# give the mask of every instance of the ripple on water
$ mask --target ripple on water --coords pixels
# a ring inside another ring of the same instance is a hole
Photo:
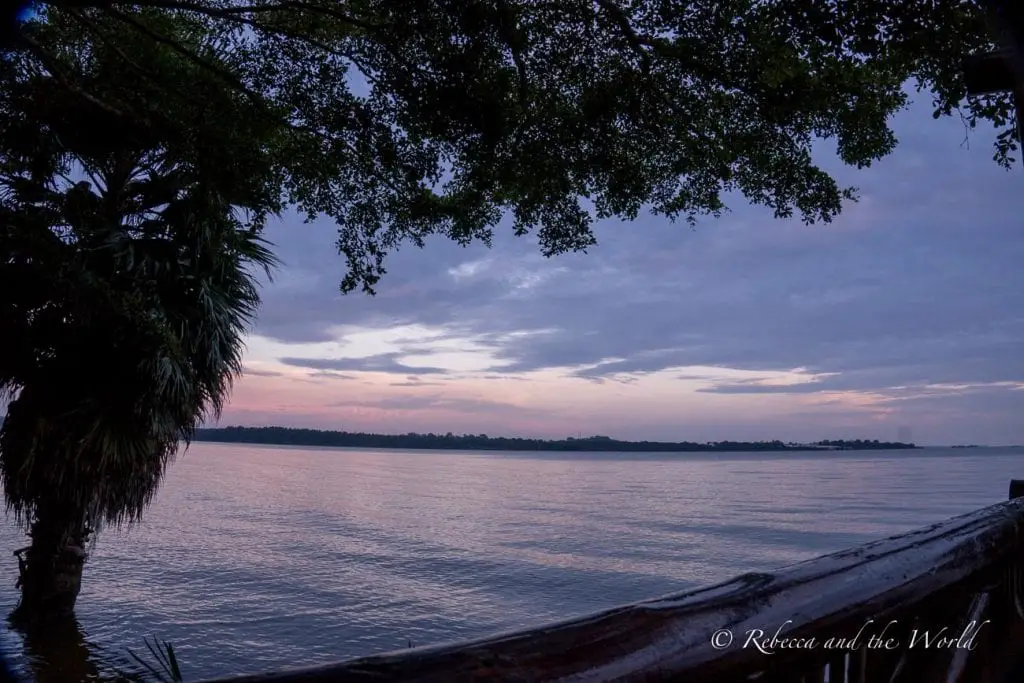
[[[87,648],[65,648],[63,657],[106,661],[153,634],[174,643],[189,680],[291,667],[486,634],[580,614],[720,580],[745,571],[763,571],[931,523],[1004,499],[1007,479],[1020,475],[1024,459],[1020,451],[924,451],[911,454],[692,455],[539,454],[364,451],[197,444],[174,467],[143,523],[126,533],[104,531],[88,567],[78,613]],[[13,559],[0,598],[6,610],[15,605]],[[22,539],[10,520],[2,540],[14,548]],[[18,638],[7,638],[6,647],[24,648]]]

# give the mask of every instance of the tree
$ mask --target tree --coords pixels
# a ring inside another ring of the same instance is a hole
[[[723,192],[735,191],[785,217],[797,213],[807,222],[831,220],[854,195],[816,165],[809,151],[815,138],[833,139],[843,162],[864,167],[896,147],[887,118],[906,103],[905,82],[933,91],[936,116],[953,114],[965,96],[960,59],[993,47],[980,8],[970,0],[829,0],[644,0],[625,4],[614,0],[436,0],[399,4],[375,0],[51,0],[39,3],[43,17],[65,17],[99,45],[124,28],[170,48],[248,99],[290,132],[276,159],[283,195],[309,215],[327,214],[339,222],[339,248],[350,267],[342,288],[374,291],[389,251],[408,241],[421,246],[428,235],[442,234],[460,243],[488,240],[500,217],[511,212],[517,234],[538,229],[541,248],[547,256],[593,245],[592,221],[605,216],[635,217],[642,208],[689,220],[724,211]],[[995,158],[1008,167],[1017,144],[1010,94],[978,98],[961,111],[968,128],[986,119],[1003,129],[996,141]],[[223,65],[213,64],[153,23],[155,16],[188,18],[236,57]],[[70,76],[28,23],[19,44],[43,70],[85,96],[96,96]],[[113,109],[132,114],[145,105],[132,92],[101,100]],[[224,124],[226,114],[210,103],[204,120]],[[147,66],[135,64],[138,77],[146,77]]]
[[[463,244],[488,240],[499,219],[510,212],[517,234],[536,230],[544,254],[586,249],[594,243],[591,224],[604,216],[635,217],[643,208],[690,221],[724,211],[723,194],[734,190],[784,216],[798,214],[807,222],[831,220],[854,195],[816,165],[809,152],[815,138],[832,139],[843,162],[865,167],[897,145],[887,118],[905,104],[908,79],[933,92],[936,115],[951,114],[964,97],[959,58],[992,47],[977,7],[963,0],[868,0],[816,3],[805,0],[556,0],[428,0],[416,3],[340,0],[50,0],[13,32],[0,61],[0,387],[15,396],[0,434],[0,473],[9,505],[31,528],[22,581],[24,611],[67,611],[73,603],[89,529],[136,518],[152,495],[179,438],[187,439],[206,409],[217,410],[238,367],[242,330],[258,302],[246,264],[266,265],[271,257],[257,239],[264,218],[288,205],[338,221],[340,250],[350,267],[341,288],[374,291],[390,250],[437,233]],[[970,102],[963,113],[968,127],[986,119],[1006,129],[996,140],[996,160],[1007,165],[1015,147],[1008,95]],[[82,182],[68,176],[77,166],[88,176]]]
[[[247,160],[268,140],[256,123],[235,131],[232,160],[206,154],[201,142],[176,138],[181,129],[161,127],[159,117],[129,121],[65,88],[53,78],[16,63],[4,73],[4,131],[0,138],[0,341],[0,387],[11,399],[0,432],[0,475],[8,507],[27,526],[31,544],[19,552],[21,600],[14,616],[21,620],[69,615],[78,594],[89,536],[100,526],[135,520],[153,497],[167,464],[208,412],[218,412],[241,365],[242,336],[259,303],[253,268],[270,268],[274,259],[257,234],[271,204],[262,200],[266,176]],[[127,64],[92,45],[64,40],[62,59],[77,69],[77,79],[106,98],[132,86]],[[205,97],[241,100],[231,91],[203,92],[204,74],[169,56],[166,48],[124,38],[116,48],[147,59],[168,85],[188,86]],[[152,100],[177,122],[195,113]],[[163,25],[189,45],[188,26]],[[56,20],[46,30],[67,37],[66,28]]]

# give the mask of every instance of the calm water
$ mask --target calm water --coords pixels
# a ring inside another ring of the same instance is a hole
[[[1004,500],[1010,478],[1024,478],[1024,450],[1002,449],[768,456],[753,454],[685,456],[372,451],[197,444],[175,464],[143,524],[127,532],[104,531],[87,568],[77,614],[90,651],[77,652],[81,661],[103,648],[115,652],[143,648],[143,636],[155,635],[174,643],[188,680],[322,663],[348,657],[476,636],[584,613],[724,579],[745,571],[769,569],[907,530]],[[7,612],[15,603],[16,562],[5,550],[0,607]],[[14,549],[21,538],[10,520],[0,535],[2,547]],[[4,632],[7,649],[21,652],[21,639]],[[70,681],[75,664],[52,679]]]

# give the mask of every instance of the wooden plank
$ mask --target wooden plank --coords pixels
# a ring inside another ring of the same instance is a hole
[[[1011,57],[1009,49],[966,57],[963,63],[963,71],[968,97],[1015,90],[1016,76],[1010,61]]]
[[[973,655],[973,650],[966,648],[958,648],[953,651],[945,679],[945,683],[964,683],[965,679],[964,675],[967,668],[969,658]],[[967,629],[982,623],[991,597],[987,591],[976,596],[972,601],[963,627]]]
[[[862,646],[861,648],[854,650],[849,653],[848,662],[847,678],[850,683],[870,683],[870,679],[867,678],[867,648]]]
[[[986,10],[991,22],[993,31],[999,41],[1008,51],[1008,65],[1016,72],[1016,81],[1019,86],[1024,86],[1024,3],[1019,0],[981,0],[981,4]]]
[[[1020,0],[981,0],[981,5],[985,8],[993,34],[1005,50],[1003,63],[1011,70],[1012,82],[1010,87],[1002,89],[1013,91],[1016,111],[1017,136],[1024,150],[1024,3]],[[966,70],[969,66],[965,64],[965,80],[968,80],[968,91],[971,95],[971,78],[975,87],[982,88],[991,87],[1005,77],[995,73],[1001,68],[993,64],[989,66],[979,66],[969,75]],[[981,94],[980,90],[973,94]]]
[[[616,608],[586,617],[460,644],[426,647],[302,670],[223,679],[235,683],[396,683],[455,683],[463,681],[612,681],[623,682],[669,680],[676,677],[689,683],[711,683],[763,670],[766,656],[753,648],[740,647],[752,629],[772,631],[781,625],[785,636],[829,635],[857,630],[867,619],[879,620],[926,600],[938,591],[959,585],[1020,555],[1024,533],[1024,499],[1015,499],[912,532],[790,566],[775,573],[749,573],[718,585]],[[722,629],[729,629],[735,638],[732,648],[714,649],[711,636]],[[770,658],[780,663],[787,653],[777,653]]]

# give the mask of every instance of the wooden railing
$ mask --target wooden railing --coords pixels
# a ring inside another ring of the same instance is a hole
[[[1020,683],[1024,675],[1024,482],[1013,482],[1010,501],[902,535],[807,561],[772,573],[747,574],[718,585],[608,610],[588,617],[466,643],[414,649],[308,669],[223,679],[232,683],[414,683],[585,681],[677,681],[688,683],[755,681],[853,683]]]

